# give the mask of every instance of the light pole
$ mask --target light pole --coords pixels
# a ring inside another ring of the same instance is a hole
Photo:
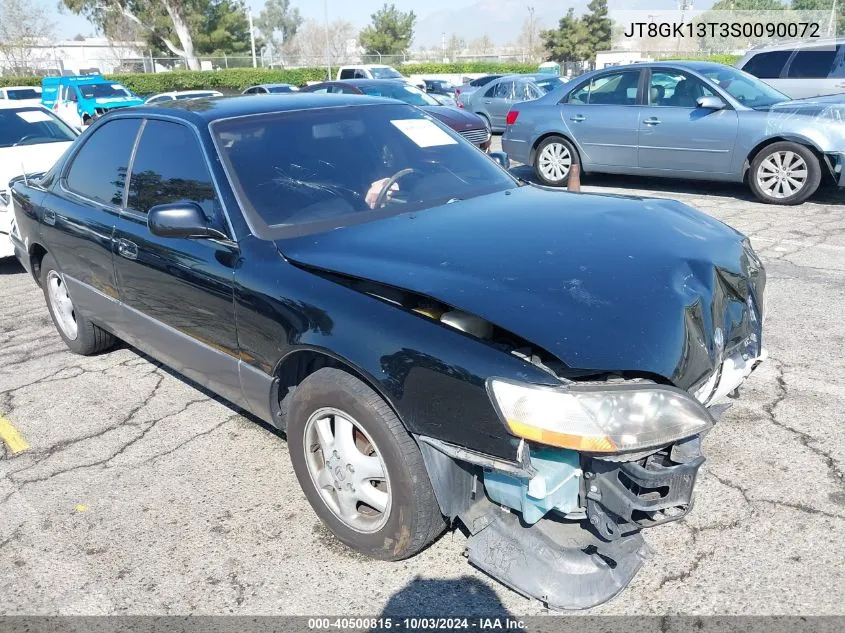
[[[328,8],[328,0],[324,0],[324,13],[325,39],[327,78],[330,82],[332,78],[331,73],[331,58],[329,40],[329,31]]]
[[[528,53],[529,59],[533,58],[534,44],[534,7],[529,6],[527,7],[529,14],[529,22],[528,45]]]
[[[251,46],[252,60],[253,68],[257,68],[257,60],[256,55],[255,40],[253,20],[252,14],[250,10],[248,14],[249,19],[250,37],[251,42]]]

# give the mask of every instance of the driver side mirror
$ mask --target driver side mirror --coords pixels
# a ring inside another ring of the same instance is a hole
[[[503,169],[508,170],[510,169],[510,161],[507,153],[503,152],[490,152],[489,157],[499,164]]]
[[[697,106],[702,109],[719,110],[724,109],[727,105],[719,96],[702,96],[697,99]]]
[[[147,218],[148,228],[152,234],[160,237],[183,238],[192,238],[229,239],[226,234],[210,225],[199,205],[193,202],[180,202],[168,204],[156,205],[149,210]]]

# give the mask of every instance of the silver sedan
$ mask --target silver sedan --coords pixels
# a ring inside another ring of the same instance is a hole
[[[513,105],[507,115],[502,147],[513,159],[533,166],[538,180],[549,186],[565,185],[572,163],[579,163],[583,172],[617,173],[690,179],[746,182],[760,201],[778,204],[799,204],[813,194],[824,180],[845,187],[845,94],[794,101],[756,78],[734,68],[710,62],[657,62],[604,69],[583,75],[539,99]]]

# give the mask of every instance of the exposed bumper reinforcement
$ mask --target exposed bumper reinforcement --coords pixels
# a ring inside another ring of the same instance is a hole
[[[517,514],[506,512],[483,499],[470,508],[462,519],[472,533],[468,543],[469,562],[519,593],[542,601],[552,610],[574,610],[594,607],[612,598],[626,587],[652,551],[638,533],[608,543],[596,537],[579,523],[546,518],[531,526],[522,524]]]

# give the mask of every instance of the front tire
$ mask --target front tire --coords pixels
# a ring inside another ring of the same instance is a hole
[[[764,203],[784,205],[796,205],[802,203],[817,190],[821,181],[821,169],[818,159],[812,151],[806,147],[793,142],[784,141],[774,143],[761,149],[753,159],[748,175],[748,183],[754,195]]]
[[[378,394],[360,380],[339,369],[324,368],[307,377],[294,391],[288,414],[287,437],[292,464],[301,487],[317,515],[338,539],[351,548],[370,557],[387,560],[400,560],[416,554],[440,534],[445,525],[418,447],[390,408]]]
[[[82,355],[92,355],[103,351],[111,347],[115,340],[112,335],[94,324],[83,314],[79,312],[74,304],[63,275],[52,255],[48,254],[42,259],[40,281],[50,315],[59,334],[67,346],[72,352]]]
[[[535,152],[533,168],[537,179],[543,184],[549,186],[566,186],[572,165],[579,162],[578,155],[573,145],[565,138],[558,136],[550,136],[540,143]]]

